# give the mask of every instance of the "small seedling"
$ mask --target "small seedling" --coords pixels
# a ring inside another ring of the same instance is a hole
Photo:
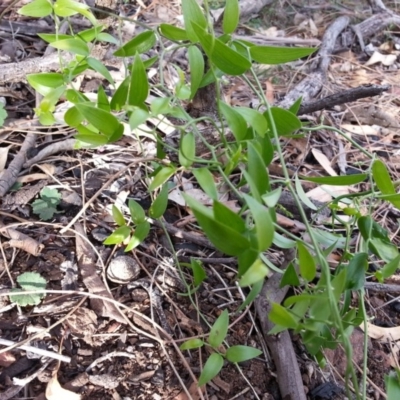
[[[46,281],[39,273],[33,272],[27,272],[18,276],[17,281],[21,288],[14,288],[10,291],[22,293],[20,291],[25,291],[30,292],[29,294],[20,294],[10,295],[10,301],[15,303],[23,307],[31,305],[35,305],[39,304],[41,300],[45,295],[42,291],[43,290],[46,288]],[[31,293],[37,290],[41,290],[41,292],[35,293]]]
[[[4,123],[6,118],[7,118],[7,113],[5,109],[4,110],[5,105],[4,103],[0,101],[0,127],[3,126]]]
[[[41,220],[49,220],[53,218],[54,214],[58,212],[56,208],[59,203],[60,203],[61,195],[56,189],[51,189],[45,186],[40,193],[40,199],[35,200],[32,204],[33,213],[37,214]]]

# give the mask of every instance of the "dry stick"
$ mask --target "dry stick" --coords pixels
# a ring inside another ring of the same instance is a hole
[[[302,115],[311,113],[316,111],[333,107],[333,106],[355,101],[362,98],[375,96],[380,94],[385,91],[389,90],[390,86],[386,85],[385,86],[373,85],[370,84],[351,89],[331,95],[310,103],[301,105],[297,115]]]
[[[302,378],[289,332],[287,330],[276,335],[269,335],[268,332],[273,328],[274,324],[269,320],[268,316],[272,308],[273,303],[281,303],[285,297],[288,290],[288,285],[281,289],[280,284],[282,276],[276,272],[272,277],[267,280],[264,284],[260,294],[255,301],[255,307],[264,337],[273,358],[277,371],[277,377],[281,395],[283,399],[292,400],[306,400]],[[294,257],[293,251],[287,251],[285,254],[285,259],[281,268],[286,268]]]

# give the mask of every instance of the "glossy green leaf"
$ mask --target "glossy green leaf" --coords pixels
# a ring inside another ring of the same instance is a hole
[[[27,4],[18,10],[18,14],[22,15],[36,18],[40,18],[45,17],[51,14],[53,10],[52,5],[49,0],[35,0]]]
[[[136,224],[138,224],[143,223],[146,219],[145,213],[141,205],[133,199],[129,199],[128,204],[132,221]]]
[[[239,233],[244,233],[246,230],[246,225],[243,219],[235,212],[223,204],[217,201],[214,201],[213,206],[213,210],[215,219],[219,222],[228,226],[234,230]]]
[[[364,287],[365,283],[365,275],[368,268],[368,254],[364,253],[356,253],[350,261],[348,266],[346,268],[347,273],[346,276],[346,289],[351,290],[358,290]]]
[[[302,101],[302,97],[299,97],[292,105],[289,109],[289,111],[295,115],[297,115],[298,112],[300,108]]]
[[[121,47],[121,48],[114,52],[114,56],[121,57],[128,57],[136,55],[137,53],[141,54],[146,52],[150,50],[154,46],[156,39],[154,32],[149,30],[139,34],[134,38]]]
[[[136,226],[135,230],[126,248],[125,247],[125,252],[131,251],[131,250],[135,248],[139,245],[145,240],[148,235],[150,231],[150,226],[149,222],[145,221]]]
[[[381,284],[386,279],[390,277],[395,274],[398,269],[400,269],[400,255],[396,257],[391,261],[386,264],[379,270],[375,273],[375,276]],[[365,270],[364,273],[365,275]]]
[[[228,361],[235,363],[238,363],[246,361],[254,358],[257,357],[262,354],[262,351],[258,349],[252,347],[241,345],[237,345],[231,347],[227,350],[225,355]]]
[[[110,106],[107,94],[106,94],[102,85],[100,85],[98,89],[97,98],[97,107],[109,113],[110,111]]]
[[[118,87],[113,96],[111,102],[111,109],[113,110],[120,111],[125,105],[127,100],[130,82],[130,76],[128,76]]]
[[[251,141],[248,144],[248,166],[247,171],[249,175],[252,178],[252,182],[255,186],[257,190],[257,193],[252,193],[257,200],[261,201],[261,196],[268,192],[270,186],[269,181],[268,171],[260,154],[258,150]]]
[[[296,246],[296,242],[293,240],[289,239],[275,231],[274,233],[273,244],[278,247],[282,249],[290,249],[295,247]]]
[[[97,40],[101,42],[103,42],[110,43],[115,45],[119,45],[120,41],[113,36],[105,32],[102,32],[97,35]]]
[[[58,73],[40,73],[38,74],[28,74],[27,77],[28,83],[37,91],[44,96],[51,91],[49,88],[53,89],[64,85],[64,78],[62,74]]]
[[[342,185],[346,186],[349,185],[357,184],[362,182],[368,178],[368,174],[356,174],[354,175],[337,176],[321,177],[312,177],[300,176],[301,179],[308,181],[322,184],[333,185],[341,186]]]
[[[264,279],[268,274],[269,270],[267,266],[263,263],[261,259],[257,258],[247,271],[244,273],[239,282],[240,287],[252,286],[251,285],[259,283],[261,281],[262,283]]]
[[[185,30],[176,26],[168,24],[160,24],[159,29],[161,35],[172,41],[183,41],[188,40],[188,36]]]
[[[295,186],[297,194],[297,195],[300,199],[302,203],[312,210],[317,210],[317,206],[309,199],[305,193],[300,181],[297,175],[295,177]]]
[[[379,190],[380,190],[382,194],[387,195],[396,195],[396,190],[386,166],[381,160],[375,160],[372,166],[372,174],[375,181]],[[400,201],[396,197],[387,197],[386,199],[392,203],[396,208],[400,209]]]
[[[234,256],[239,255],[250,246],[250,242],[242,234],[228,226],[218,221],[215,217],[212,210],[204,206],[196,200],[184,194],[183,195],[184,199],[193,212],[197,220],[207,236],[217,249],[226,254]]]
[[[291,134],[298,130],[302,127],[302,124],[298,117],[291,112],[282,108],[278,107],[271,107],[271,111],[274,121],[277,132],[279,136],[286,136]],[[272,127],[272,123],[269,118],[269,114],[267,111],[263,113],[269,124]]]
[[[193,275],[193,283],[195,287],[197,287],[203,283],[207,276],[207,275],[202,265],[201,261],[194,258],[191,258],[190,267],[192,269]]]
[[[193,23],[193,27],[202,46],[207,55],[215,65],[219,69],[227,74],[235,76],[242,74],[251,68],[251,62],[239,53],[228,46],[218,39],[215,38],[197,25]]]
[[[387,400],[396,400],[400,398],[400,388],[399,371],[393,372],[392,370],[389,375],[385,375],[384,377],[386,390]]]
[[[296,329],[298,325],[298,323],[292,314],[285,308],[279,304],[273,302],[271,311],[268,316],[271,322],[282,327],[286,329]]]
[[[83,41],[79,39],[65,39],[63,40],[59,40],[51,43],[50,46],[60,50],[62,50],[70,52],[74,54],[86,56],[90,55],[89,54],[89,49],[87,44]]]
[[[167,207],[168,199],[168,185],[164,184],[161,189],[158,195],[150,207],[149,212],[149,216],[155,219],[160,218],[165,212]]]
[[[298,251],[299,267],[301,276],[308,282],[312,281],[315,277],[316,273],[316,264],[314,259],[302,242],[298,241],[297,244]]]
[[[179,156],[179,162],[183,167],[188,168],[193,164],[195,156],[196,148],[195,137],[193,132],[187,132],[182,136],[180,141]]]
[[[211,381],[221,370],[223,366],[224,361],[223,357],[219,354],[218,353],[214,353],[210,355],[205,364],[202,372],[199,378],[198,382],[198,386],[200,387]],[[184,0],[183,5],[185,2]]]
[[[109,137],[114,134],[121,125],[117,118],[111,114],[103,110],[90,105],[83,104],[79,104],[78,109],[81,114],[96,128],[107,136]]]
[[[238,0],[226,0],[225,8],[224,11],[222,27],[223,27],[223,31],[225,34],[229,34],[233,33],[236,29],[239,21],[239,16],[240,12]]]
[[[85,15],[89,8],[86,4],[77,2],[78,1],[70,0],[56,0],[54,4],[54,10],[57,15],[63,17],[69,17],[74,15],[78,13]]]
[[[282,187],[279,187],[267,193],[262,196],[262,199],[265,204],[269,207],[275,207],[278,203],[282,193]]]
[[[229,317],[228,312],[225,308],[222,312],[213,325],[210,332],[208,339],[209,344],[216,350],[222,344],[226,337],[228,329],[229,321]]]
[[[97,72],[104,77],[105,77],[110,84],[114,85],[114,81],[109,71],[104,64],[97,59],[92,57],[88,57],[86,61],[90,67],[92,69]]]
[[[199,348],[203,346],[204,344],[203,340],[199,339],[190,339],[181,344],[180,346],[180,350],[184,351],[185,350],[191,350]]]
[[[207,29],[207,21],[203,11],[196,0],[184,0],[181,4],[184,21],[185,28],[188,39],[194,43],[198,42],[198,39],[192,25],[194,23],[203,29]]]
[[[249,247],[238,255],[238,269],[239,277],[243,276],[251,267],[256,261],[259,257],[259,253],[257,249],[252,247],[250,241],[249,243]],[[254,282],[258,282],[257,280]],[[252,276],[251,274],[250,277]]]
[[[251,46],[250,51],[251,57],[256,61],[263,64],[281,64],[296,60],[309,55],[317,50],[313,48],[287,47],[263,46]]]
[[[122,226],[126,225],[126,222],[124,217],[120,210],[114,205],[112,207],[112,212],[113,218],[117,225]]]
[[[48,43],[51,43],[56,41],[66,39],[70,39],[74,37],[70,35],[60,34],[51,34],[39,33],[38,35],[40,38]],[[48,0],[44,0],[46,1]]]
[[[233,108],[227,104],[223,102],[219,101],[218,104],[222,113],[226,120],[230,129],[238,142],[243,140],[246,136],[247,128],[247,124],[245,118],[238,112]]]
[[[188,48],[188,56],[190,72],[190,88],[191,90],[190,99],[193,99],[199,87],[203,77],[204,73],[205,62],[204,61],[204,57],[202,53],[196,45],[193,45]]]
[[[283,274],[280,284],[280,288],[281,288],[287,285],[292,286],[298,286],[300,285],[300,281],[298,275],[294,266],[292,262],[291,262],[286,269]]]
[[[255,299],[260,293],[262,289],[264,282],[265,281],[261,279],[253,284],[250,292],[247,296],[245,300],[239,307],[237,311],[238,312],[242,311],[243,310],[252,303]]]
[[[118,228],[106,239],[104,240],[103,244],[108,245],[113,245],[122,243],[130,234],[131,233],[131,229],[127,226],[126,225]]]
[[[235,107],[234,110],[236,110],[246,121],[259,135],[263,137],[268,129],[268,125],[267,121],[262,113],[261,113],[256,110],[245,107]]]
[[[165,114],[169,113],[171,109],[170,102],[171,99],[168,97],[156,97],[151,101],[150,108],[153,115]]]
[[[145,68],[141,59],[137,53],[132,66],[131,79],[128,96],[128,104],[137,106],[141,106],[147,98],[149,93],[149,85]]]
[[[340,299],[344,292],[346,285],[346,279],[347,271],[346,269],[342,269],[331,281],[331,283],[332,293],[337,303]],[[326,317],[325,315],[322,317]]]
[[[149,115],[148,111],[140,107],[135,107],[131,114],[129,118],[129,125],[132,131],[133,130],[137,128],[141,125],[145,123],[149,117]]]
[[[274,225],[272,220],[268,209],[252,197],[246,194],[242,194],[251,212],[254,224],[255,233],[257,238],[258,246],[258,250],[262,252],[266,251],[271,245],[273,240],[274,234]]]
[[[218,199],[218,194],[216,186],[214,180],[214,176],[207,167],[202,167],[204,168],[198,168],[191,170],[201,188],[211,199],[216,200]]]
[[[104,26],[100,25],[87,29],[82,31],[81,31],[78,33],[77,34],[78,37],[88,43],[88,42],[92,42],[93,40],[97,38],[100,33],[104,28]]]
[[[93,146],[99,146],[104,145],[108,143],[108,139],[105,135],[92,133],[79,133],[75,135],[75,139],[81,142],[89,144]],[[78,127],[77,126],[78,132],[80,127]]]
[[[175,173],[176,169],[175,167],[171,166],[167,166],[160,169],[149,186],[149,191],[153,191],[163,184]]]

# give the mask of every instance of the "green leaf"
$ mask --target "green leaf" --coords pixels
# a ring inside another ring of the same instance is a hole
[[[307,249],[302,242],[298,241],[297,243],[299,263],[300,273],[303,278],[308,282],[312,281],[315,277],[316,273],[316,266],[315,261]]]
[[[149,90],[149,84],[147,78],[146,71],[140,56],[136,54],[132,68],[132,72],[130,85],[128,97],[128,104],[138,106],[140,106],[144,103],[148,96]]]
[[[268,192],[270,186],[269,181],[268,171],[265,165],[260,153],[253,143],[253,142],[248,141],[248,154],[247,158],[248,166],[247,172],[252,179],[252,182],[257,190],[255,194],[252,190],[252,194],[257,200],[261,201],[261,196]]]
[[[4,108],[4,103],[0,102],[0,127],[2,127],[8,114]]]
[[[257,296],[258,296],[262,289],[264,282],[265,281],[262,279],[257,282],[256,282],[252,285],[250,293],[248,295],[245,300],[240,306],[237,311],[238,312],[242,311],[243,310],[252,303]]]
[[[279,304],[273,302],[271,311],[267,317],[271,320],[270,321],[279,326],[286,329],[296,329],[298,325],[298,323],[292,314],[285,308]]]
[[[207,236],[217,249],[226,254],[234,256],[237,256],[250,247],[250,243],[246,237],[230,227],[218,221],[211,210],[204,206],[196,200],[184,194],[183,195],[184,199],[193,212],[197,220]]]
[[[396,272],[400,267],[400,255],[399,255],[391,261],[384,265],[380,270],[375,273],[375,276],[381,284],[386,279],[390,277],[396,273]],[[364,273],[365,275],[365,271],[364,269]]]
[[[271,107],[271,111],[274,121],[277,132],[279,136],[286,136],[291,134],[298,130],[302,127],[302,124],[298,117],[291,112],[282,108],[278,107]],[[263,113],[269,124],[271,126],[272,124],[269,117],[269,113],[267,111]]]
[[[298,275],[294,266],[292,262],[291,262],[286,269],[283,274],[280,284],[280,288],[281,288],[287,285],[292,286],[298,286],[300,285],[300,281]]]
[[[141,125],[145,123],[149,117],[149,115],[148,111],[140,107],[135,107],[131,114],[129,118],[129,124],[132,131],[137,128]]]
[[[104,64],[97,59],[92,57],[88,57],[86,60],[91,69],[92,69],[97,72],[101,75],[105,77],[110,84],[114,85],[114,81],[109,71]]]
[[[199,87],[203,77],[205,64],[204,61],[204,57],[202,53],[196,45],[193,45],[188,48],[188,56],[190,72],[190,86],[191,90],[190,99],[193,99]]]
[[[46,288],[46,280],[39,274],[35,272],[25,272],[17,277],[17,281],[22,289],[13,288],[10,292],[32,291],[43,290]],[[16,303],[20,306],[36,305],[39,304],[41,299],[45,296],[45,292],[37,292],[39,293],[22,294],[14,295],[10,295],[10,301]]]
[[[185,30],[176,26],[168,24],[160,24],[159,29],[160,32],[163,36],[172,41],[183,41],[188,40],[188,36]]]
[[[136,226],[135,230],[125,250],[125,252],[131,251],[131,250],[135,248],[139,245],[145,240],[148,235],[150,231],[150,226],[149,222],[145,221]]]
[[[50,46],[60,50],[64,50],[72,53],[84,56],[88,56],[89,54],[89,49],[87,44],[83,41],[79,39],[66,39],[62,40],[59,40],[51,43]]]
[[[93,146],[99,146],[107,144],[109,142],[108,138],[104,135],[103,134],[89,133],[80,133],[75,135],[75,138],[80,141],[89,144]],[[80,126],[76,128],[78,129],[78,131],[85,127]]]
[[[256,61],[263,64],[280,64],[289,62],[310,55],[317,50],[313,48],[296,48],[268,46],[251,46],[250,51],[251,57]]]
[[[213,210],[215,219],[219,222],[228,226],[234,230],[239,233],[244,233],[246,230],[246,225],[243,219],[239,215],[223,204],[217,201],[214,201],[213,206]]]
[[[111,102],[111,109],[114,110],[119,111],[125,106],[127,99],[129,90],[130,80],[130,76],[128,76],[118,87],[113,96]]]
[[[393,197],[388,197],[385,199],[393,204],[396,208],[400,209],[400,201],[397,197],[396,190],[388,172],[387,168],[384,163],[380,160],[375,160],[372,166],[372,174],[375,181],[379,190],[380,190],[382,194],[387,195],[396,195]]]
[[[156,41],[155,35],[153,31],[149,30],[141,33],[121,47],[121,48],[114,52],[114,56],[121,57],[128,57],[136,55],[137,53],[141,54],[146,52],[150,50],[154,45]]]
[[[188,168],[193,164],[195,156],[195,150],[196,152],[195,145],[196,147],[195,138],[193,132],[188,132],[182,136],[180,141],[179,156],[179,162],[183,167]]]
[[[40,193],[40,199],[35,200],[32,204],[32,209],[35,214],[39,215],[39,218],[46,221],[51,219],[57,211],[56,208],[59,203],[60,203],[61,195],[56,189],[51,189],[45,186]]]
[[[193,283],[195,287],[198,287],[205,280],[207,276],[201,261],[194,258],[191,258],[190,263],[188,266],[192,269],[193,275]]]
[[[151,101],[150,108],[153,115],[156,116],[160,114],[166,114],[170,112],[171,110],[170,104],[171,98],[169,97],[156,97]]]
[[[120,210],[114,205],[112,207],[112,212],[113,218],[117,225],[122,226],[126,225],[126,222],[124,217]]]
[[[242,194],[252,214],[254,225],[258,246],[258,251],[263,252],[267,250],[271,245],[273,240],[274,234],[274,225],[272,220],[270,214],[269,210],[252,197],[246,194]]]
[[[262,283],[264,279],[268,274],[269,270],[267,266],[263,263],[261,259],[257,258],[244,274],[240,280],[238,284],[242,287],[250,286],[258,283],[261,281]]]
[[[84,30],[77,33],[77,36],[84,41],[88,43],[88,42],[92,42],[94,39],[98,38],[98,36],[100,33],[104,28],[104,26],[100,25],[96,26],[95,26],[89,29]]]
[[[45,97],[52,89],[64,86],[64,78],[62,74],[56,73],[41,73],[39,74],[31,74],[27,75],[27,79],[29,84],[38,92]]]
[[[218,199],[218,194],[213,175],[207,167],[202,167],[204,168],[198,168],[191,170],[201,188],[211,199],[216,200]]]
[[[86,118],[88,122],[101,132],[110,137],[117,131],[121,125],[117,118],[111,114],[101,109],[97,108],[92,105],[83,104],[79,104],[78,109],[82,115]]]
[[[308,181],[322,184],[333,185],[341,186],[342,185],[346,186],[348,185],[357,184],[362,182],[369,177],[367,174],[356,174],[354,175],[337,176],[323,177],[312,177],[300,176],[301,179]]]
[[[290,112],[296,115],[297,115],[298,112],[300,108],[302,101],[302,97],[299,97],[292,105],[289,109]]]
[[[130,235],[131,231],[129,227],[125,225],[118,228],[110,235],[103,241],[103,244],[108,245],[113,245],[122,243]]]
[[[253,129],[262,137],[264,136],[268,128],[268,124],[266,119],[263,114],[262,114],[256,110],[245,107],[236,107],[235,110],[240,113],[240,114]]]
[[[202,46],[207,55],[215,65],[219,69],[227,74],[235,76],[242,74],[251,68],[251,62],[239,53],[228,46],[218,39],[209,34],[197,24],[193,23],[192,25],[196,34],[199,39]]]
[[[219,101],[218,103],[221,112],[225,118],[227,122],[230,129],[235,137],[235,139],[239,142],[245,139],[247,130],[247,124],[245,118],[238,112],[233,108],[227,104],[223,102]]]
[[[54,10],[57,15],[63,17],[67,17],[80,13],[83,15],[82,12],[85,13],[89,8],[86,4],[80,3],[76,1],[72,0],[57,0],[54,4]]]
[[[223,26],[223,31],[225,34],[229,34],[233,33],[236,29],[239,21],[239,17],[240,11],[239,7],[238,0],[226,0],[226,3],[224,11],[222,28]]]
[[[203,29],[207,29],[207,21],[203,11],[202,10],[196,0],[184,0],[181,4],[184,21],[185,28],[188,39],[194,43],[198,42],[198,39],[192,25],[194,23]]]
[[[346,289],[351,290],[358,290],[364,287],[365,283],[365,274],[368,268],[368,254],[364,253],[356,253],[350,261],[348,266],[346,268],[347,273],[346,276]],[[398,258],[400,259],[400,255]]]
[[[262,198],[263,201],[267,206],[272,208],[276,206],[278,203],[281,196],[282,191],[282,187],[279,187],[274,190],[263,195]]]
[[[100,85],[98,89],[97,98],[97,107],[109,113],[111,110],[109,102],[108,97],[106,94],[102,85]]]
[[[166,182],[162,187],[156,199],[155,199],[150,207],[149,212],[149,216],[155,219],[160,218],[165,212],[167,207],[168,199],[168,185]]]
[[[387,400],[396,400],[400,398],[400,385],[399,376],[399,372],[396,368],[397,375],[393,372],[392,371],[389,375],[385,375],[384,379],[386,388]]]
[[[132,199],[129,199],[128,204],[132,221],[136,224],[138,224],[143,223],[146,219],[145,213],[142,207],[139,203]]]
[[[252,347],[241,345],[237,345],[231,347],[227,350],[225,355],[228,361],[235,363],[238,363],[246,361],[254,358],[257,357],[262,354],[262,351],[258,349]]]
[[[35,0],[30,3],[24,6],[18,10],[18,13],[25,16],[33,17],[38,18],[45,17],[51,14],[53,9],[51,3],[47,0]]]
[[[70,35],[60,34],[51,34],[39,33],[38,35],[40,38],[48,43],[50,43],[63,39],[70,39],[74,37]]]
[[[179,347],[181,351],[187,350],[191,350],[199,348],[203,346],[204,345],[204,341],[200,339],[190,339],[186,341],[182,343],[183,344]]]
[[[295,186],[297,194],[303,204],[304,204],[312,210],[317,210],[317,206],[308,198],[304,191],[300,181],[296,173],[295,180]]]
[[[210,356],[206,362],[203,369],[198,381],[198,386],[200,387],[212,380],[219,373],[223,366],[224,360],[223,358],[220,354],[214,353],[210,355]],[[184,0],[183,5],[185,2]]]
[[[226,337],[228,329],[229,322],[229,318],[228,311],[225,309],[216,320],[211,329],[208,339],[209,344],[216,350],[222,344]]]
[[[160,169],[149,186],[149,191],[153,191],[163,184],[176,172],[176,168],[172,166],[167,166]]]
[[[345,290],[346,284],[346,280],[347,270],[343,269],[332,279],[331,283],[332,291],[336,302],[340,302],[339,301]],[[321,317],[321,319],[325,319],[325,321],[330,321],[327,317],[328,312],[326,313],[322,313]],[[316,318],[316,319],[320,319],[320,318]]]

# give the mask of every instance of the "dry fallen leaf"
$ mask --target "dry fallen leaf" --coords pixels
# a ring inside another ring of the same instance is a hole
[[[48,383],[46,389],[46,394],[45,392],[46,398],[48,400],[80,400],[81,398],[82,397],[78,394],[72,392],[61,387],[59,383],[56,375],[54,375]]]
[[[394,63],[397,59],[397,55],[393,54],[385,55],[375,51],[365,65],[368,66],[373,65],[378,63],[382,63],[383,65],[388,66],[393,65]]]
[[[388,328],[381,327],[374,325],[370,323],[367,323],[368,331],[368,336],[374,339],[382,341],[396,341],[400,339],[400,326]],[[360,327],[363,331],[364,326],[364,322],[360,326]]]

